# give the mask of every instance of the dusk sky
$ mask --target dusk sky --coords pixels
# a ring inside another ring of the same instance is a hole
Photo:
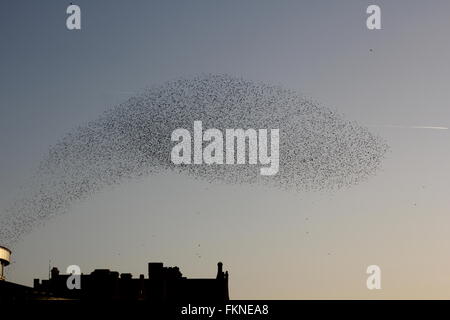
[[[64,272],[67,266],[77,264],[85,274],[96,268],[108,268],[137,275],[146,273],[147,262],[160,261],[169,266],[179,266],[183,275],[190,277],[214,277],[218,260],[230,274],[230,296],[234,299],[367,299],[450,298],[450,150],[449,146],[450,106],[450,44],[448,40],[450,5],[449,0],[305,1],[82,1],[73,2],[81,7],[82,30],[66,30],[66,9],[70,1],[2,1],[0,10],[0,217],[18,195],[49,150],[67,132],[96,118],[109,108],[148,88],[174,79],[208,73],[230,75],[292,89],[356,121],[384,139],[390,148],[377,174],[357,185],[335,191],[307,192],[290,191],[256,185],[236,185],[206,182],[168,171],[107,188],[73,205],[67,213],[50,219],[25,236],[12,247],[14,263],[7,268],[8,280],[32,286],[33,278],[47,278],[49,261]],[[368,290],[366,286],[366,267],[377,264],[382,269],[382,290]],[[366,9],[372,3],[381,7],[382,30],[367,30]]]

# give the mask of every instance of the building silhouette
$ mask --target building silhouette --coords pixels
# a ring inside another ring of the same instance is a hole
[[[229,300],[228,281],[228,272],[224,272],[222,263],[218,262],[216,278],[184,278],[178,267],[166,267],[160,262],[150,262],[148,266],[148,273],[147,278],[142,274],[137,278],[133,278],[130,273],[121,273],[104,269],[97,269],[89,274],[80,274],[80,288],[69,289],[67,283],[73,275],[67,274],[61,274],[57,268],[52,268],[49,279],[45,280],[34,279],[32,288],[3,281],[0,285],[0,301],[5,300],[56,300],[87,301],[91,302],[110,301],[129,302],[136,301],[152,303],[193,302],[197,301],[206,302],[223,302]]]

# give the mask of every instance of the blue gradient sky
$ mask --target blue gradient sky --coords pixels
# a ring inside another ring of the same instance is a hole
[[[392,148],[379,175],[360,185],[332,193],[294,193],[258,187],[208,184],[170,173],[164,173],[107,190],[73,207],[68,214],[53,219],[27,236],[13,249],[15,263],[9,267],[9,280],[31,285],[33,277],[46,277],[49,259],[63,271],[69,264],[78,264],[87,273],[94,268],[109,267],[136,275],[146,272],[147,261],[163,261],[169,265],[178,265],[187,277],[214,276],[217,261],[222,260],[230,273],[231,298],[450,298],[450,224],[448,194],[450,187],[449,130],[415,129],[409,126],[449,126],[450,112],[450,45],[448,41],[450,2],[442,1],[227,1],[80,1],[75,2],[82,8],[82,31],[68,31],[65,27],[67,1],[3,1],[0,6],[0,211],[7,208],[48,150],[67,131],[96,117],[109,107],[121,102],[145,88],[175,78],[203,73],[226,73],[295,89],[363,124],[386,139]],[[381,266],[383,290],[375,292],[365,289],[366,267],[372,264]],[[382,31],[368,31],[365,25],[368,4],[379,4],[382,10]]]

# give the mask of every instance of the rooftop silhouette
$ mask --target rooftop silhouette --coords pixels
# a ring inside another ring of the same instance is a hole
[[[80,288],[70,289],[67,283],[72,274],[61,274],[57,268],[53,266],[49,279],[45,280],[34,279],[33,287],[27,287],[5,281],[0,281],[0,301],[17,300],[62,300],[91,301],[95,302],[102,301],[139,301],[151,303],[192,301],[213,302],[229,301],[228,280],[228,272],[223,272],[223,265],[220,261],[217,266],[217,278],[187,278],[183,276],[178,267],[166,267],[160,262],[149,262],[147,279],[142,273],[138,278],[133,278],[130,273],[121,273],[107,269],[97,269],[89,274],[79,274]]]

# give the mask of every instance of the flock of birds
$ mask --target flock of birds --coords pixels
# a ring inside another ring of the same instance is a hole
[[[371,133],[365,128],[318,104],[284,88],[246,80],[226,75],[204,75],[199,77],[178,79],[150,89],[107,111],[96,119],[78,127],[62,137],[58,143],[50,148],[47,157],[42,160],[25,193],[0,216],[0,244],[11,245],[35,227],[53,216],[66,212],[74,202],[85,199],[106,186],[115,185],[127,180],[149,176],[155,172],[170,170],[208,181],[221,181],[234,184],[265,184],[278,188],[305,190],[335,189],[356,184],[366,179],[377,171],[388,148],[387,144],[379,137]],[[260,176],[258,166],[244,165],[175,165],[169,160],[172,146],[171,133],[175,128],[191,128],[195,120],[201,120],[205,127],[221,129],[231,128],[280,129],[280,171],[275,176]]]

